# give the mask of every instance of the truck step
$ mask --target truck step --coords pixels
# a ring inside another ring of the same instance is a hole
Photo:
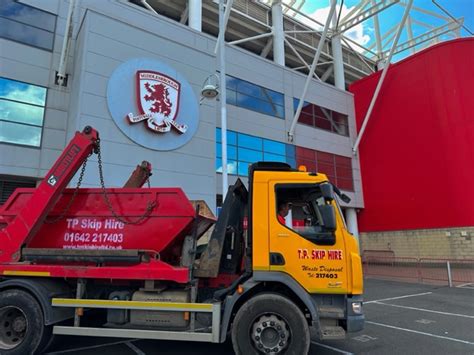
[[[342,319],[344,319],[345,318],[345,314],[344,309],[336,306],[328,305],[318,305],[318,314],[320,318]]]
[[[143,253],[138,250],[113,250],[69,249],[58,249],[36,248],[22,248],[22,257],[24,261],[47,262],[56,262],[60,261],[67,262],[89,262],[100,263],[111,262],[133,264],[139,263]]]
[[[321,340],[336,340],[345,339],[346,335],[345,331],[342,327],[338,326],[322,326],[320,336]]]

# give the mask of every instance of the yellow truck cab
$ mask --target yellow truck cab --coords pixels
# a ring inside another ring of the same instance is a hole
[[[327,177],[322,174],[293,169],[285,163],[261,163],[252,164],[249,170],[247,256],[251,261],[251,275],[242,286],[243,294],[239,303],[243,304],[233,319],[232,334],[234,349],[238,354],[257,349],[264,353],[276,353],[305,354],[309,349],[310,333],[316,334],[318,340],[345,339],[346,333],[362,330],[364,325],[364,316],[362,310],[363,276],[358,244],[354,236],[348,232],[337,199],[347,197],[328,181]],[[294,339],[292,345],[276,340]]]

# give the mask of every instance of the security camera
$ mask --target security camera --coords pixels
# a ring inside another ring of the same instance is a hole
[[[201,89],[201,93],[202,97],[209,99],[212,99],[219,95],[218,87],[212,84],[208,83]]]

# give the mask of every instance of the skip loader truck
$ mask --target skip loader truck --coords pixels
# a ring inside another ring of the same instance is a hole
[[[230,338],[236,354],[307,354],[310,346],[310,334],[320,340],[344,339],[346,333],[362,330],[364,323],[362,304],[363,280],[357,241],[347,230],[336,198],[347,198],[324,175],[295,169],[284,163],[258,162],[249,168],[248,191],[240,180],[230,187],[217,220],[203,201],[190,201],[180,188],[142,188],[151,174],[151,164],[144,162],[135,170],[123,188],[105,188],[98,132],[87,125],[82,132],[78,131],[37,188],[17,188],[0,210],[0,354],[42,354],[54,335],[92,336],[210,342],[221,343]],[[97,154],[101,188],[80,188],[88,156]],[[278,206],[283,203],[292,205],[284,224],[278,217]],[[77,187],[65,188],[80,168]]]

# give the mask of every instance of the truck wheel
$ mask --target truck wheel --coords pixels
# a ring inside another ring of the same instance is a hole
[[[52,328],[44,326],[44,318],[42,310],[39,304],[31,295],[24,291],[12,289],[4,291],[0,293],[0,354],[13,355],[34,354],[41,351],[48,344]]]
[[[232,327],[232,342],[235,353],[239,355],[260,354],[274,354],[303,355],[308,353],[310,344],[310,335],[307,321],[299,308],[289,299],[280,295],[272,293],[264,293],[256,296],[248,300],[239,310],[234,319]]]

